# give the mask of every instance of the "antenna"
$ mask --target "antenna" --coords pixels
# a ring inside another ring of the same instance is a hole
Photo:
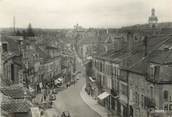
[[[13,16],[13,28],[14,34],[16,32],[15,29],[15,16]]]

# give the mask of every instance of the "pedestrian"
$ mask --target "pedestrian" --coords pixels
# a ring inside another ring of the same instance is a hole
[[[44,95],[44,100],[46,100],[46,95]]]

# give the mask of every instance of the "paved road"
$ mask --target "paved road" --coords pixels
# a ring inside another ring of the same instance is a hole
[[[99,115],[93,110],[84,102],[80,96],[80,92],[85,82],[85,80],[82,76],[81,73],[79,78],[80,78],[75,85],[70,86],[69,88],[64,90],[64,91],[59,92],[56,97],[57,97],[55,103],[54,103],[56,108],[61,112],[65,111],[69,111],[71,113],[71,117],[100,117],[100,115]],[[83,73],[83,70],[79,64],[77,64],[78,66],[76,67],[81,69]]]

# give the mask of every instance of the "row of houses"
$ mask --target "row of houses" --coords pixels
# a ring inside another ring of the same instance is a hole
[[[172,88],[171,69],[172,71],[171,62],[171,56],[172,52],[170,46],[171,48],[171,34],[166,34],[160,33],[155,31],[155,32],[151,34],[144,31],[135,31],[126,29],[128,31],[122,31],[122,35],[120,39],[122,40],[120,44],[121,48],[120,49],[112,48],[107,51],[103,52],[99,52],[96,54],[92,55],[92,59],[86,64],[86,75],[87,73],[86,82],[87,80],[86,91],[92,96],[98,99],[100,104],[101,104],[111,111],[123,117],[149,117],[157,114],[157,113],[161,116],[158,112],[169,114],[172,112],[171,105],[172,107],[171,98],[172,94],[171,90]]]
[[[7,113],[7,116],[30,116],[31,109],[34,105],[32,102],[32,98],[38,93],[42,92],[42,89],[47,88],[47,85],[50,89],[56,84],[55,80],[59,80],[59,78],[61,82],[70,82],[73,73],[74,65],[74,59],[75,59],[72,55],[72,50],[68,49],[62,48],[63,45],[58,43],[58,39],[54,39],[50,40],[51,42],[46,41],[40,37],[29,37],[15,36],[3,35],[2,33],[1,38],[1,65],[2,70],[1,79],[1,87],[0,89],[3,96],[1,107],[2,110]],[[22,105],[23,101],[28,103],[25,110],[19,107]],[[11,104],[14,103],[15,109],[11,110]],[[27,115],[19,115],[23,113]],[[11,95],[16,95],[12,97]],[[69,77],[69,73],[70,75],[71,77]],[[17,98],[14,97],[18,96]],[[9,99],[6,101],[4,100]],[[20,95],[17,94],[20,93]]]

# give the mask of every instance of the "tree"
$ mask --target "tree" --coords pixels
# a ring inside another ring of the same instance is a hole
[[[29,23],[27,30],[27,36],[35,36],[35,35],[32,28],[31,24]]]

